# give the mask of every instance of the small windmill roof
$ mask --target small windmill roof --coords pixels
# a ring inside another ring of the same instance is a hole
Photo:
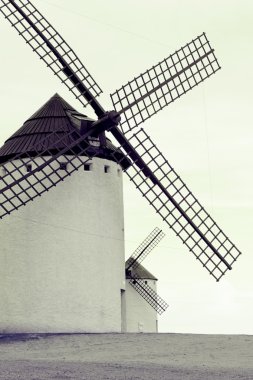
[[[78,125],[82,120],[93,122],[90,118],[85,115],[78,112],[59,95],[55,94],[38,110],[28,119],[24,122],[23,126],[16,131],[13,135],[6,140],[4,145],[0,149],[0,163],[3,163],[17,155],[21,154],[24,156],[28,153],[35,156],[34,151],[34,147],[36,144],[38,152],[38,145],[48,136],[54,132],[56,133],[52,139],[50,136],[50,144],[54,146],[54,149],[63,149],[69,142],[68,132],[78,129]],[[99,151],[96,156],[114,160],[109,154],[116,151],[115,146],[111,143],[109,139],[106,139],[106,145],[107,151],[97,148]],[[123,159],[122,166],[125,168],[130,164]],[[59,138],[63,137],[66,136],[60,143],[58,142]],[[43,151],[46,147],[44,141],[43,146]],[[123,152],[117,152],[117,154],[123,155]],[[55,145],[53,140],[55,137]]]
[[[133,277],[137,279],[146,279],[157,280],[157,278],[142,265],[140,264],[134,268],[131,269],[131,277],[127,272],[126,274],[126,278],[129,279]],[[129,262],[130,258],[126,261],[125,265],[126,269],[129,265]]]

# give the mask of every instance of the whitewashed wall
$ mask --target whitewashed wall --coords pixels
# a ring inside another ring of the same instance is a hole
[[[126,305],[126,332],[143,332],[152,333],[157,332],[157,313],[142,297],[134,288],[130,285],[129,280],[126,280],[126,289],[125,293]],[[152,289],[156,291],[156,280],[146,279],[147,283]]]
[[[0,221],[1,250],[0,255],[0,333],[39,332],[121,332],[121,288],[124,288],[124,236],[122,178],[121,168],[114,162],[93,157],[92,164],[92,171],[85,171],[81,168],[56,187]],[[109,173],[104,172],[104,165],[109,165]]]

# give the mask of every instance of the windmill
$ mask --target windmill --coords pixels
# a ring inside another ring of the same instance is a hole
[[[34,141],[29,150],[17,151],[8,155],[6,151],[2,176],[0,195],[1,208],[0,219],[39,197],[64,181],[71,181],[70,175],[85,165],[105,154],[109,160],[116,162],[126,174],[141,194],[182,241],[196,258],[218,282],[228,269],[230,271],[240,252],[206,211],[189,189],[140,125],[152,116],[215,73],[220,68],[213,50],[204,32],[168,57],[129,82],[111,95],[114,110],[106,112],[97,99],[101,89],[71,48],[52,26],[32,4],[29,0],[0,0],[0,11],[38,56],[68,88],[83,106],[92,107],[98,119],[92,120],[70,108],[62,106],[66,116],[76,128],[71,128],[63,134],[57,130],[50,131],[41,138],[39,142]],[[105,132],[109,132],[118,143],[118,147],[109,145]],[[65,165],[69,170],[62,170],[62,157]]]
[[[146,332],[152,332],[157,331],[157,316],[156,312],[161,315],[168,308],[168,304],[156,293],[156,284],[157,278],[155,277],[140,264],[159,243],[165,235],[162,230],[156,227],[144,240],[127,260],[125,265],[127,282],[126,287],[126,321],[127,331],[136,332],[137,327],[138,325],[138,331],[143,331],[144,326]],[[156,311],[154,312],[147,307],[143,310],[143,305],[138,298],[138,295],[142,297],[144,301]],[[142,317],[142,321],[138,321],[139,313]],[[137,292],[131,292],[130,286]]]

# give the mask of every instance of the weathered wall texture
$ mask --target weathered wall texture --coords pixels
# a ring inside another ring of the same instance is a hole
[[[124,287],[124,238],[122,186],[122,169],[114,162],[94,157],[91,171],[85,171],[81,168],[56,187],[3,219],[0,223],[1,249],[0,254],[0,333],[29,332],[121,332],[121,308],[120,289]],[[108,165],[110,172],[104,173],[104,165]]]

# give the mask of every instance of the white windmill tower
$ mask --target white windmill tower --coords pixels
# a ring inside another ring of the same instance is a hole
[[[96,98],[102,91],[70,47],[32,4],[29,0],[0,0],[0,10],[12,25],[39,56],[61,80],[82,104],[91,106],[99,119],[94,121],[77,112],[63,100],[56,96],[43,108],[30,118],[18,132],[8,140],[2,150],[2,174],[0,192],[0,218],[11,213],[11,216],[3,220],[2,233],[6,241],[1,258],[6,263],[2,275],[6,286],[0,297],[4,312],[0,318],[0,331],[69,331],[121,331],[122,313],[121,296],[124,285],[123,208],[122,204],[121,169],[125,171],[142,195],[208,271],[217,281],[230,269],[240,253],[201,205],[144,131],[139,125],[154,114],[216,72],[220,67],[205,34],[200,35],[170,56],[133,80],[110,96],[116,111],[106,112]],[[154,297],[144,282],[146,300],[154,299],[154,308],[159,308],[159,298]],[[105,131],[110,132],[119,147],[115,148],[105,136]],[[52,128],[44,121],[54,119]],[[18,213],[11,212],[24,206]],[[134,283],[138,285],[138,278],[133,278]],[[13,297],[8,297],[14,287]]]
[[[91,152],[96,151],[97,156],[89,159],[81,154],[77,156],[80,169],[73,175],[65,180],[63,184],[44,196],[36,199],[11,217],[3,220],[0,227],[2,238],[0,304],[1,309],[0,330],[10,332],[104,332],[121,330],[121,291],[124,287],[124,233],[122,179],[122,167],[110,158],[110,153],[115,147],[106,139],[106,149],[101,149],[99,139],[94,138],[89,140]],[[22,176],[30,173],[35,167],[51,157],[49,152],[42,157],[33,157],[33,163],[27,158],[34,155],[34,142],[40,152],[44,150],[44,139],[51,135],[51,144],[54,135],[61,138],[61,143],[57,142],[57,150],[62,149],[69,140],[69,132],[92,122],[88,118],[78,113],[59,96],[55,94],[49,101],[27,120],[21,128],[7,140],[0,150],[1,171],[7,173],[12,172],[13,158],[17,153],[25,157],[15,161],[15,165],[23,165],[18,174]],[[70,173],[73,169],[71,163],[74,158],[70,151],[58,157],[57,161],[43,169],[48,176],[49,182],[51,170],[55,171],[54,180],[57,179],[57,173]],[[9,198],[11,202],[12,194],[9,190]]]

